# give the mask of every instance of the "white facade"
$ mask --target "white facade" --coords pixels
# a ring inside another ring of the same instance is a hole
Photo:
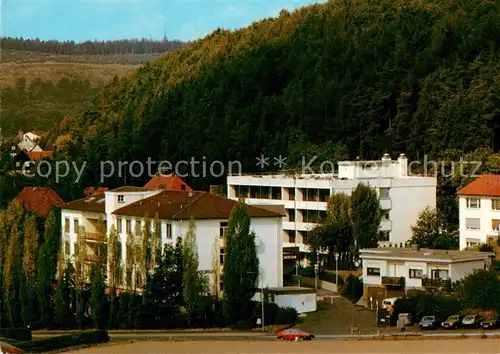
[[[481,244],[486,244],[489,238],[497,238],[500,234],[499,226],[500,224],[500,197],[486,196],[475,196],[459,195],[459,222],[460,244],[460,249],[464,249],[477,246]]]
[[[281,307],[291,307],[296,309],[299,314],[304,313],[315,312],[317,309],[317,297],[316,292],[313,290],[309,292],[297,293],[290,292],[292,293],[275,292],[274,297],[274,303]]]
[[[495,255],[485,252],[459,251],[431,250],[422,250],[416,251],[401,248],[387,249],[368,249],[360,250],[360,257],[362,261],[362,266],[363,284],[366,286],[379,286],[386,285],[382,277],[395,278],[399,278],[404,277],[406,289],[417,288],[424,288],[423,280],[426,279],[459,281],[478,269],[483,269],[491,264],[491,258]]]
[[[108,236],[113,225],[118,234],[122,252],[122,264],[126,265],[126,248],[128,232],[135,232],[137,222],[142,229],[145,220],[141,217],[123,216],[113,214],[114,211],[131,204],[145,199],[161,192],[163,190],[145,190],[129,191],[117,189],[119,190],[105,192],[105,196],[85,198],[90,202],[104,204],[103,212],[94,212],[66,209],[62,206],[61,214],[63,251],[66,257],[72,257],[75,252],[75,246],[77,241],[78,227],[83,226],[87,234],[87,251],[90,256],[96,253],[93,246],[106,243],[107,237],[102,240],[91,240],[92,236],[97,233],[97,223],[100,216],[104,221]],[[282,251],[282,217],[260,217],[251,219],[251,229],[256,235],[256,246],[260,267],[259,286],[270,287],[279,287],[283,286]],[[198,247],[199,270],[206,274],[212,272],[215,256],[222,262],[223,252],[223,232],[226,227],[227,219],[196,219],[196,235]],[[189,220],[172,220],[160,219],[161,229],[162,246],[168,243],[174,245],[178,238],[186,236]],[[219,253],[214,256],[214,241],[219,238],[220,246]]]
[[[411,225],[415,224],[421,211],[428,206],[435,208],[436,204],[436,189],[437,181],[435,177],[411,176],[408,172],[408,159],[402,154],[396,162],[386,155],[380,161],[347,161],[339,162],[338,174],[256,175],[227,176],[228,191],[227,196],[232,199],[245,198],[246,203],[253,205],[261,204],[284,205],[287,215],[283,221],[283,247],[299,247],[301,252],[309,252],[309,247],[307,243],[307,232],[312,229],[320,218],[326,216],[327,200],[333,193],[343,193],[350,195],[359,183],[365,183],[376,189],[379,194],[381,207],[385,211],[379,228],[387,234],[386,244],[405,244],[411,237]]]

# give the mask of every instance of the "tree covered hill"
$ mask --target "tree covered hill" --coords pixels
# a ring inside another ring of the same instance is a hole
[[[3,134],[14,134],[20,129],[32,129],[44,131],[60,122],[67,114],[79,112],[92,102],[93,97],[115,76],[122,76],[129,70],[137,68],[143,63],[156,59],[164,53],[181,48],[186,43],[165,40],[155,41],[147,39],[135,40],[71,42],[45,41],[37,39],[30,39],[3,37],[1,41],[0,88],[2,92],[0,110],[0,123]]]
[[[446,148],[466,152],[483,147],[498,149],[500,145],[500,0],[404,0],[339,0],[303,8],[291,13],[283,11],[277,19],[267,19],[237,31],[218,30],[206,37],[140,68],[133,75],[114,80],[89,109],[66,119],[54,135],[64,136],[64,148],[72,157],[84,159],[97,166],[100,160],[168,160],[172,162],[191,158],[243,162],[246,171],[256,170],[255,157],[263,153],[273,156],[283,155],[295,160],[305,152],[327,156],[378,158],[385,152],[396,154],[404,152],[412,158],[422,158],[424,154],[437,156]],[[97,183],[97,174],[86,176]]]

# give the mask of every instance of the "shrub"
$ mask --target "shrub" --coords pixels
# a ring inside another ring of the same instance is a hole
[[[247,319],[243,319],[236,322],[231,326],[232,329],[239,330],[248,330],[252,328],[253,326],[252,320]]]
[[[265,325],[270,325],[275,324],[276,319],[279,313],[280,309],[278,305],[274,303],[266,302],[268,303],[264,303],[264,319]],[[262,304],[260,303],[256,303],[258,304],[255,304],[253,315],[254,319],[261,318],[262,318]]]
[[[32,334],[31,329],[27,328],[0,328],[0,336],[4,337],[5,338],[23,341],[31,341],[32,337]]]
[[[299,275],[309,277],[315,277],[314,267],[306,267],[304,268],[300,268],[299,271]]]
[[[322,273],[321,280],[324,280],[329,282],[336,283],[336,274],[334,273]],[[344,285],[344,282],[345,283],[343,278],[339,273],[338,278],[338,280],[339,284],[337,285]]]
[[[281,308],[280,308],[277,316],[275,322],[275,324],[280,325],[290,324],[294,324],[296,323],[298,318],[298,314],[295,308],[289,307],[283,307]]]
[[[358,301],[361,297],[363,293],[363,285],[360,279],[352,274],[351,274],[347,277],[345,286],[343,292],[343,296],[354,302]]]
[[[108,332],[105,330],[95,330],[91,331],[87,331],[76,334],[65,335],[34,340],[32,341],[21,342],[16,346],[21,350],[33,353],[40,353],[58,350],[70,347],[102,343],[108,342],[109,340]]]

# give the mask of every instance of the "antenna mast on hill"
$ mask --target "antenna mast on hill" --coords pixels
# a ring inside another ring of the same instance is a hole
[[[166,33],[166,25],[164,25],[164,30],[163,41],[166,41],[167,40]]]

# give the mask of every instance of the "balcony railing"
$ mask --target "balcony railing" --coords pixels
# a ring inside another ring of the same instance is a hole
[[[425,278],[423,279],[422,280],[422,286],[425,287],[436,287],[440,288],[441,287],[445,287],[449,284],[449,280],[437,279]]]
[[[106,242],[106,237],[104,234],[98,233],[86,233],[86,239],[89,240],[100,242]]]
[[[402,286],[403,284],[401,277],[391,277],[383,276],[382,279],[382,285],[395,286]]]

